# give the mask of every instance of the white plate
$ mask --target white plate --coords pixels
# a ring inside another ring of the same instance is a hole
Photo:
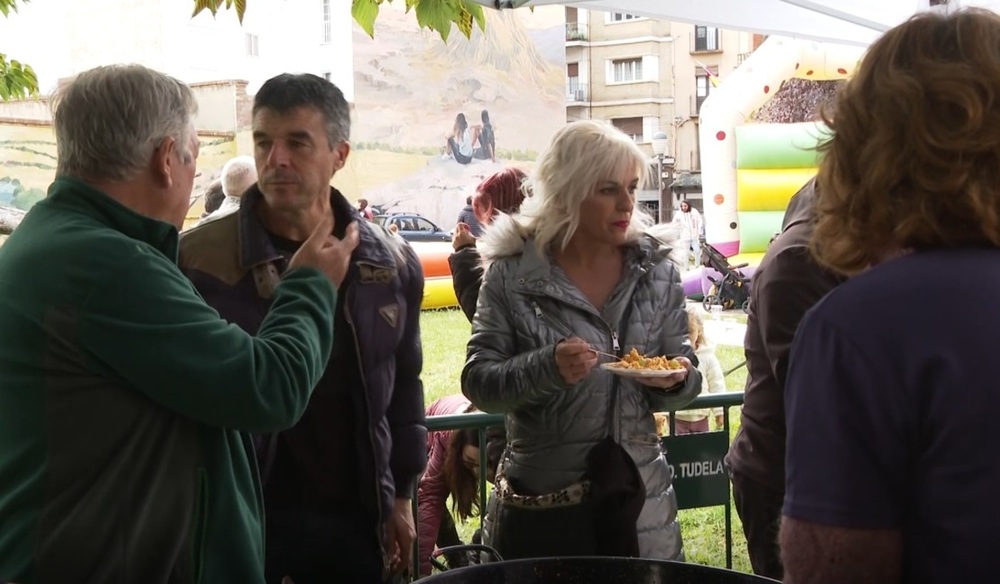
[[[605,363],[600,366],[602,369],[623,377],[636,378],[666,378],[682,376],[687,372],[686,368],[670,370],[632,369],[627,369],[615,366],[615,363]]]

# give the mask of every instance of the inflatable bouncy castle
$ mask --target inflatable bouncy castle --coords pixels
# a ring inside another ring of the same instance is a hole
[[[823,124],[813,122],[794,124],[748,124],[751,114],[768,101],[788,78],[819,80],[846,79],[853,71],[864,49],[860,47],[836,45],[772,36],[763,43],[707,97],[700,111],[699,135],[706,242],[727,257],[732,264],[750,263],[750,269],[757,265],[771,239],[780,229],[782,217],[790,197],[815,174],[817,167],[817,145],[825,139],[827,130]],[[706,294],[711,283],[703,270],[691,270],[685,277],[685,293]]]
[[[795,124],[750,124],[736,127],[736,221],[738,229],[738,254],[730,258],[733,263],[747,262],[755,264],[766,249],[769,241],[780,228],[784,212],[790,199],[817,171],[817,145],[826,132],[824,125],[808,122]],[[732,251],[732,246],[711,244],[722,252]]]
[[[417,255],[422,267],[425,279],[424,294],[421,309],[431,309],[452,307],[459,306],[454,290],[448,259],[453,250],[452,244],[448,242],[410,242],[411,246]]]

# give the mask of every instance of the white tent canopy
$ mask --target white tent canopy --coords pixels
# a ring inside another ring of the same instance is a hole
[[[482,5],[501,9],[556,4],[563,4],[589,10],[624,12],[653,18],[698,24],[733,30],[739,30],[826,42],[866,46],[887,30],[903,21],[914,13],[928,8],[929,0],[582,0],[472,0]],[[984,6],[995,10],[1000,8],[1000,0],[950,0],[949,4],[955,6]]]

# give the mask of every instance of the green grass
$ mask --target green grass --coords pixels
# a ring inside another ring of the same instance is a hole
[[[466,355],[466,347],[471,331],[471,326],[461,309],[423,311],[421,315],[421,333],[424,365],[421,377],[423,382],[425,394],[425,404],[429,405],[443,396],[461,393],[460,378]]]
[[[424,366],[422,377],[427,405],[443,396],[461,393],[460,377],[471,327],[463,313],[456,309],[449,310],[423,311],[421,317],[421,336],[423,340]],[[723,507],[699,508],[679,512],[687,560],[694,563],[725,567],[725,528]],[[733,553],[733,568],[746,573],[751,571],[739,520],[734,508],[732,512]],[[743,362],[744,356],[742,347],[719,346],[715,351],[725,372]],[[731,391],[743,391],[747,370],[742,366],[727,377],[727,389]],[[470,541],[472,533],[480,522],[474,520],[465,525],[459,524],[459,531],[463,541]],[[739,426],[740,417],[738,408],[730,408],[731,439]],[[723,316],[745,322],[745,315],[738,311],[731,311]]]

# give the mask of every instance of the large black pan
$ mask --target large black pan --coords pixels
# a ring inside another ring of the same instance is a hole
[[[722,569],[671,561],[630,558],[596,557],[556,557],[493,562],[451,570],[421,579],[419,583],[434,584],[705,584],[762,584],[777,582],[770,579]]]

